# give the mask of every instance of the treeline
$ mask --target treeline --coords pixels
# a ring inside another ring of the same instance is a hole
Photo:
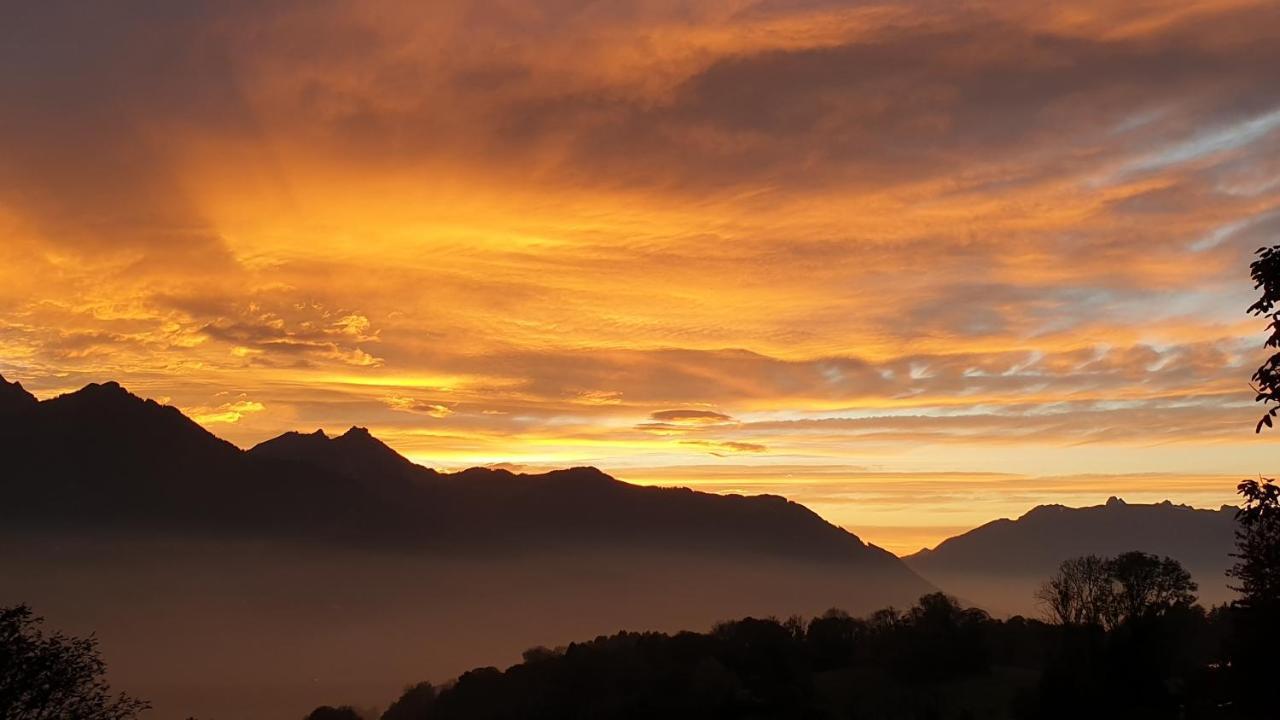
[[[1223,607],[1209,612],[1194,604],[1194,584],[1175,561],[1133,552],[1116,559],[1090,558],[1069,561],[1049,584],[1068,606],[1103,601],[1112,605],[1098,613],[1109,622],[1049,622],[1018,617],[1000,621],[942,594],[927,595],[905,612],[887,609],[859,619],[834,609],[813,620],[747,619],[723,623],[706,633],[622,633],[553,650],[538,648],[525,652],[524,661],[504,671],[492,667],[473,670],[444,686],[414,685],[379,720],[492,720],[554,718],[751,718],[929,720],[985,718],[1247,718],[1231,707],[1224,652],[1231,634],[1232,614]],[[1112,574],[1109,586],[1076,584],[1080,564]],[[318,708],[308,720],[357,720],[361,715],[349,708]]]
[[[1280,487],[1270,481],[1245,480],[1238,488],[1243,498],[1233,576],[1240,599],[1209,611],[1196,603],[1196,585],[1178,561],[1135,551],[1112,558],[1086,556],[1066,560],[1037,593],[1049,619],[997,619],[941,593],[927,595],[905,613],[890,608],[859,619],[835,609],[809,621],[750,618],[718,625],[707,633],[622,633],[553,650],[538,648],[525,652],[524,661],[504,671],[490,667],[470,671],[438,689],[424,682],[408,689],[378,720],[488,720],[688,718],[902,720],[1073,720],[1080,718],[1259,720],[1280,717],[1274,690],[1274,661],[1280,646]],[[349,707],[321,707],[307,720],[368,720]]]
[[[1276,577],[1245,561],[1236,570],[1248,588],[1240,602],[1208,611],[1195,603],[1195,584],[1176,561],[1141,553],[1127,553],[1116,558],[1085,557],[1068,560],[1040,591],[1049,619],[997,619],[941,593],[926,595],[905,612],[887,608],[860,619],[834,609],[812,620],[752,618],[722,623],[705,633],[621,633],[555,649],[533,648],[510,669],[479,668],[437,687],[425,682],[411,687],[384,712],[362,714],[349,707],[318,707],[306,720],[489,720],[689,718],[832,720],[933,720],[1122,718],[1234,720],[1277,717],[1273,687],[1277,605],[1255,592]],[[0,718],[134,719],[148,705],[123,695],[112,695],[102,679],[105,668],[93,641],[46,634],[27,607],[0,610]]]
[[[1279,718],[1274,687],[1275,659],[1280,648],[1280,486],[1269,480],[1245,480],[1238,488],[1245,501],[1238,515],[1236,563],[1231,572],[1239,600],[1208,611],[1196,603],[1196,585],[1177,561],[1135,551],[1112,558],[1087,556],[1066,560],[1038,592],[1047,619],[996,619],[940,593],[925,595],[908,611],[885,609],[859,619],[834,609],[815,619],[747,619],[723,623],[704,633],[622,633],[556,649],[534,648],[510,669],[479,668],[437,688],[425,682],[411,687],[384,712],[363,717],[350,707],[319,707],[307,720],[637,720],[643,718],[827,720],[1063,720],[1081,718],[1257,720]],[[95,641],[45,633],[29,607],[0,609],[0,719],[134,720],[148,703],[109,691]]]

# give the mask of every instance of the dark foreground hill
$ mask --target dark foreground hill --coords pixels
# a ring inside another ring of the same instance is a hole
[[[1232,626],[1229,614],[1188,605],[1155,603],[1137,607],[1110,628],[1058,625],[1017,617],[1000,621],[938,593],[927,595],[906,611],[882,610],[861,619],[833,611],[809,620],[746,619],[721,623],[706,633],[618,633],[554,649],[534,648],[524,653],[524,662],[505,668],[476,668],[445,684],[415,683],[383,712],[330,705],[319,706],[306,720],[522,720],[544,718],[703,720],[707,718],[791,720],[971,720],[1164,719],[1251,720],[1266,716],[1238,710],[1225,653]]]
[[[1051,575],[1062,560],[1086,554],[1114,556],[1132,549],[1175,558],[1187,568],[1200,586],[1200,598],[1207,605],[1224,602],[1232,597],[1225,574],[1232,561],[1230,554],[1234,551],[1235,507],[1225,506],[1218,510],[1203,510],[1165,502],[1157,504],[1129,504],[1115,497],[1102,506],[1075,508],[1053,505],[1037,507],[1015,520],[1000,519],[947,540],[931,550],[923,550],[904,559],[913,569],[940,587],[994,612],[1033,614],[1037,611],[1031,595],[1038,584]]]
[[[411,679],[447,677],[468,667],[507,662],[528,646],[625,629],[675,630],[704,627],[725,617],[814,614],[836,605],[858,613],[886,605],[904,606],[932,588],[897,559],[784,498],[728,496],[628,485],[590,467],[529,476],[481,468],[447,475],[414,465],[358,427],[338,437],[290,433],[245,451],[215,437],[174,409],[132,395],[113,382],[38,403],[17,384],[0,382],[0,604],[28,601],[72,632],[98,629],[117,681],[157,701],[158,717],[287,717],[301,714],[321,686],[347,698],[381,698]]]

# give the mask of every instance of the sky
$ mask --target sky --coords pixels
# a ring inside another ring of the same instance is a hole
[[[822,0],[507,0],[79,3],[54,0],[11,7],[0,30],[0,373],[46,398],[104,379],[177,406],[211,431],[246,448],[286,430],[366,428],[414,461],[444,470],[491,464],[529,471],[591,463],[627,481],[789,496],[866,539],[901,553],[1041,503],[1098,504],[1110,496],[1212,507],[1231,502],[1237,479],[1274,472],[1272,438],[1255,436],[1250,373],[1264,357],[1262,322],[1247,315],[1251,251],[1280,237],[1280,11],[1271,0],[1169,0],[829,2]]]

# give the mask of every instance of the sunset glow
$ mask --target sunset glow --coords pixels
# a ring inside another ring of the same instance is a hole
[[[1237,479],[1274,472],[1272,439],[1257,437],[1249,376],[1263,356],[1261,323],[1247,316],[1251,252],[1280,238],[1280,5],[1263,0],[1101,0],[1055,11],[1055,3],[833,2],[738,0],[525,3],[520,0],[219,4],[198,9],[160,2],[130,17],[104,4],[54,10],[38,2],[9,12],[0,77],[0,373],[45,398],[105,379],[175,406],[216,434],[245,448],[285,431],[363,427],[418,463],[447,470],[485,464],[530,470],[592,464],[628,482],[787,496],[893,552],[908,551],[1040,503],[1099,504],[1111,496],[1213,507],[1232,502]]]

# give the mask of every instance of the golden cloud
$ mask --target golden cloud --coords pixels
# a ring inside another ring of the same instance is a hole
[[[841,6],[829,3],[526,3],[388,0],[371,5],[170,3],[154,17],[104,4],[70,16],[39,4],[11,19],[5,31],[43,41],[13,44],[0,71],[0,236],[0,371],[47,395],[108,378],[174,402],[245,446],[302,423],[374,427],[401,451],[447,464],[684,466],[710,452],[763,464],[853,462],[895,470],[1032,472],[1053,464],[1062,474],[1155,472],[1252,473],[1270,461],[1250,432],[1248,378],[1262,328],[1245,318],[1248,253],[1280,234],[1280,12],[1272,2],[1091,1],[1056,10],[1013,2]],[[926,511],[937,525],[955,526],[941,503]],[[247,393],[243,401],[210,397],[210,387]]]

